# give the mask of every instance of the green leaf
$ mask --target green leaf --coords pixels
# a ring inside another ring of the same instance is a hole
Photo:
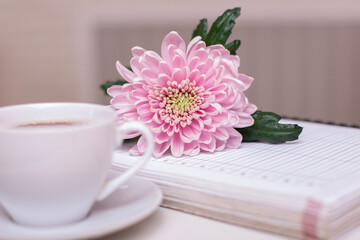
[[[194,31],[192,35],[192,39],[193,38],[197,36],[202,36],[200,37],[204,40],[206,37],[207,27],[208,29],[207,19],[205,18],[203,19],[201,19],[200,22]]]
[[[115,81],[108,81],[100,86],[100,87],[104,92],[107,96],[107,89],[114,85],[125,85],[123,84],[128,83],[127,81],[123,80],[117,80]]]
[[[225,48],[229,50],[230,52],[231,53],[229,54],[236,55],[236,51],[239,47],[241,43],[241,41],[239,40],[235,40],[225,45]]]
[[[225,44],[229,37],[235,24],[235,20],[239,15],[240,17],[240,8],[236,7],[238,8],[229,9],[225,11],[222,15],[217,18],[211,27],[209,31],[209,32],[204,40],[207,46],[216,44],[220,44],[225,45]]]
[[[302,131],[303,128],[295,124],[282,124],[278,123],[281,117],[275,113],[269,112],[256,111],[252,116],[254,119],[254,123],[252,126],[245,128],[237,128],[236,130],[242,134],[244,142],[250,142],[259,141],[271,143],[276,144],[296,140]]]

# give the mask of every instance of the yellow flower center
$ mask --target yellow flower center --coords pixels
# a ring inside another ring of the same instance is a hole
[[[200,111],[200,106],[204,100],[204,87],[196,87],[195,82],[191,82],[187,79],[181,83],[173,82],[168,81],[168,87],[162,87],[158,93],[156,98],[159,102],[160,109],[159,112],[161,119],[172,126],[180,123],[183,127],[191,124],[193,118],[197,118],[203,113]]]

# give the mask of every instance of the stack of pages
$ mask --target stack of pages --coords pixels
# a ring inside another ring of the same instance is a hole
[[[201,153],[197,156],[176,158],[168,155],[158,159],[153,159],[137,174],[154,182],[160,186],[164,194],[163,206],[235,224],[300,238],[317,239],[324,239],[335,238],[354,227],[360,224],[360,129],[297,121],[286,121],[300,124],[304,129],[298,141],[277,145],[262,143],[243,143],[239,149],[226,150],[214,153]],[[129,155],[126,146],[116,154],[113,168],[121,171],[134,163],[137,158]]]

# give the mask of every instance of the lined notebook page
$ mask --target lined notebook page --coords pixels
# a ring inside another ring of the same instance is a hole
[[[187,157],[175,158],[169,155],[157,159],[153,158],[147,168],[154,171],[165,172],[171,169],[171,173],[180,174],[190,172],[192,176],[208,176],[209,180],[216,175],[217,178],[226,176],[235,177],[239,179],[252,179],[269,183],[275,183],[287,186],[298,186],[304,188],[321,188],[330,186],[331,184],[352,176],[359,180],[360,164],[360,129],[305,122],[295,121],[304,128],[299,140],[283,144],[274,145],[263,143],[243,143],[239,149],[234,149],[213,153],[202,153],[193,157]],[[120,164],[130,165],[136,158],[129,155],[125,148],[117,153],[115,165]]]

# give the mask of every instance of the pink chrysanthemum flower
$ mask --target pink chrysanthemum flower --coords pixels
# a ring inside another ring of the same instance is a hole
[[[183,39],[175,32],[170,32],[163,40],[161,48],[161,56],[154,52],[138,47],[132,49],[131,72],[117,61],[116,65],[118,72],[129,83],[122,86],[113,86],[107,90],[112,97],[111,106],[117,111],[119,124],[125,121],[140,120],[148,125],[154,135],[155,147],[154,156],[159,157],[170,148],[173,156],[178,157],[185,155],[196,155],[202,150],[211,152],[223,150],[225,148],[239,148],[243,137],[233,128],[240,128],[250,126],[254,123],[251,115],[257,107],[249,102],[243,93],[251,84],[254,79],[238,72],[240,61],[239,57],[232,55],[221,45],[206,46],[199,36],[192,39],[187,48]],[[142,153],[145,149],[145,141],[142,136],[132,149],[132,153]],[[134,137],[139,133],[127,134],[128,139]]]

